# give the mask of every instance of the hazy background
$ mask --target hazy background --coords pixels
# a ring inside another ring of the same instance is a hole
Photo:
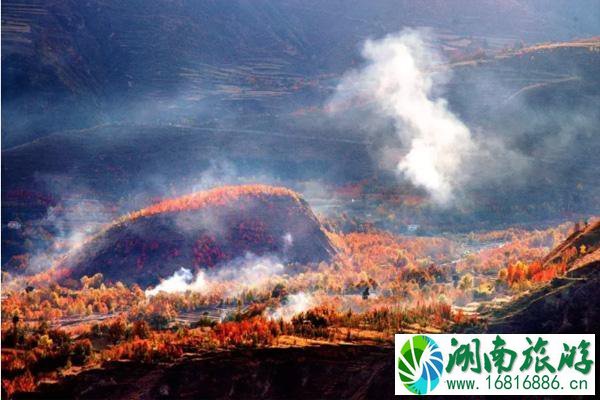
[[[401,231],[416,223],[424,232],[484,229],[518,223],[534,224],[594,214],[600,212],[600,182],[596,172],[600,166],[600,51],[591,44],[538,49],[519,54],[519,50],[539,43],[572,42],[600,35],[600,1],[333,1],[245,1],[2,1],[2,264],[23,253],[47,255],[49,241],[65,247],[119,215],[163,198],[228,183],[257,182],[285,185],[301,191],[318,212],[338,217],[341,213],[376,222],[382,228]]]

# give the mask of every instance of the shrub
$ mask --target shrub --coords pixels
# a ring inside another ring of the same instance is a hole
[[[61,346],[70,344],[72,340],[71,339],[68,333],[63,330],[59,329],[53,329],[48,331],[48,335],[52,342],[57,346]]]
[[[330,308],[325,306],[321,306],[309,310],[305,312],[299,314],[292,319],[292,325],[300,325],[308,323],[313,327],[318,328],[324,328],[330,326],[336,314],[334,310]]]
[[[280,334],[279,324],[275,321],[267,320],[262,317],[255,317],[248,320],[244,320],[240,322],[225,322],[217,325],[214,329],[217,340],[221,346],[227,347],[232,346],[251,347],[264,346],[272,344],[274,337]]]
[[[126,333],[127,329],[127,325],[123,319],[118,319],[110,324],[108,332],[109,339],[116,343],[121,340],[125,338]]]
[[[71,355],[71,360],[74,365],[83,365],[87,363],[92,353],[92,342],[88,339],[79,340],[74,343]]]
[[[132,331],[132,335],[140,339],[145,339],[149,337],[150,335],[150,327],[148,323],[144,320],[138,320],[133,323]]]
[[[23,375],[19,376],[12,380],[2,380],[3,390],[7,393],[7,398],[13,394],[17,392],[31,392],[36,389],[36,385],[35,380],[32,374],[27,370]]]

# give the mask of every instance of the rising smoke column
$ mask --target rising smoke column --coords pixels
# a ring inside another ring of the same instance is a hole
[[[378,118],[391,118],[395,131],[408,151],[402,155],[398,155],[397,171],[416,185],[425,188],[436,202],[445,204],[451,201],[455,190],[461,183],[461,166],[476,149],[470,130],[448,108],[447,100],[434,94],[447,78],[447,72],[441,69],[439,55],[426,45],[421,32],[406,30],[398,34],[375,40],[366,41],[361,53],[367,62],[363,68],[345,74],[329,104],[329,109],[336,113],[349,104],[368,104]]]

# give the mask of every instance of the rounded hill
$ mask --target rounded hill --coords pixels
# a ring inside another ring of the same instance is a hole
[[[194,270],[216,268],[223,264],[250,253],[257,255],[271,255],[289,263],[310,263],[328,260],[335,251],[324,230],[307,203],[296,193],[286,188],[263,185],[245,185],[241,186],[227,186],[166,200],[121,217],[66,258],[61,265],[61,269],[66,268],[70,277],[75,279],[100,272],[108,280],[145,285],[153,285],[183,267]]]

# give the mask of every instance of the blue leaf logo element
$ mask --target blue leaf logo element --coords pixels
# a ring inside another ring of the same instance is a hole
[[[426,394],[430,392],[439,384],[443,369],[443,356],[436,342],[427,336],[423,335],[415,335],[405,343],[401,349],[398,361],[398,370],[399,376],[405,387],[411,392],[415,394]]]

